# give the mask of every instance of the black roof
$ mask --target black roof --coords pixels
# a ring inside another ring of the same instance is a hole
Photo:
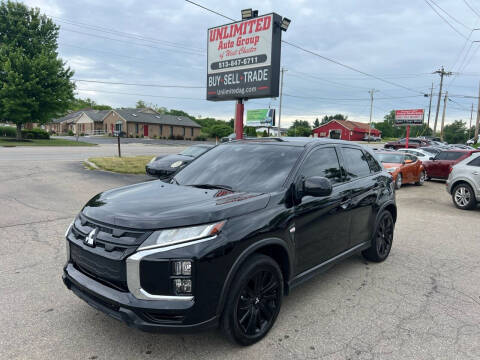
[[[303,147],[308,145],[323,144],[337,144],[354,145],[362,147],[362,145],[353,142],[336,139],[325,138],[303,137],[267,137],[263,138],[240,140],[235,140],[221,144],[246,143],[273,143],[277,145],[301,146]]]
[[[193,127],[202,128],[199,124],[189,118],[185,116],[177,116],[171,115],[161,114],[151,109],[147,108],[124,108],[112,110],[117,112],[120,116],[128,122],[134,122],[156,124],[169,125],[180,126]]]

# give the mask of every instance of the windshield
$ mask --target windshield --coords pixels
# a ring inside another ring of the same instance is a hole
[[[180,153],[180,155],[183,155],[193,157],[197,157],[202,154],[206,151],[208,150],[208,148],[197,146],[191,146]]]
[[[393,153],[376,153],[376,157],[383,163],[402,163],[404,160],[404,156],[403,154]]]
[[[257,192],[269,192],[280,189],[304,148],[302,147],[253,143],[236,143],[217,146],[190,164],[178,173],[174,179],[178,184],[194,186],[203,185],[216,185],[223,187],[230,188],[234,191]]]

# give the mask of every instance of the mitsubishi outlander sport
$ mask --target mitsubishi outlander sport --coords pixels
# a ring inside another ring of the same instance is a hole
[[[220,326],[231,340],[242,345],[249,345],[263,338],[273,326],[279,313],[283,296],[289,294],[295,286],[330,267],[339,261],[359,252],[369,261],[380,262],[387,258],[391,249],[397,212],[392,179],[368,149],[359,145],[339,140],[308,138],[270,138],[224,143],[203,154],[175,175],[169,184],[157,180],[106,191],[92,197],[66,231],[67,261],[63,271],[63,280],[66,286],[90,305],[113,317],[141,330],[196,330]]]

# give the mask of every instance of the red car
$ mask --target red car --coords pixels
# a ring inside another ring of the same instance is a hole
[[[408,147],[410,148],[414,148],[425,147],[432,145],[431,144],[428,140],[415,138],[410,138]],[[404,138],[397,141],[392,141],[385,144],[384,147],[386,149],[396,149],[405,148],[406,146],[406,139]]]
[[[427,174],[427,179],[434,178],[447,179],[450,172],[451,167],[457,163],[468,157],[473,153],[478,152],[478,150],[463,150],[458,149],[454,150],[449,150],[443,151],[439,153],[428,161],[422,161]]]

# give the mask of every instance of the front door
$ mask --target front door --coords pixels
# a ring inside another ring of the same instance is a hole
[[[343,183],[343,175],[339,165],[338,157],[335,147],[329,146],[312,150],[303,163],[296,179],[296,183],[300,187],[304,179],[314,176],[326,177],[331,181],[333,188],[332,195],[322,197],[304,196],[295,207],[295,236],[296,258],[296,274],[301,273],[333,257],[346,249],[349,241],[349,234],[350,218],[348,206],[350,194],[350,187]]]
[[[144,137],[148,137],[148,132],[149,128],[148,130],[148,125],[145,124],[143,128],[144,128]]]

